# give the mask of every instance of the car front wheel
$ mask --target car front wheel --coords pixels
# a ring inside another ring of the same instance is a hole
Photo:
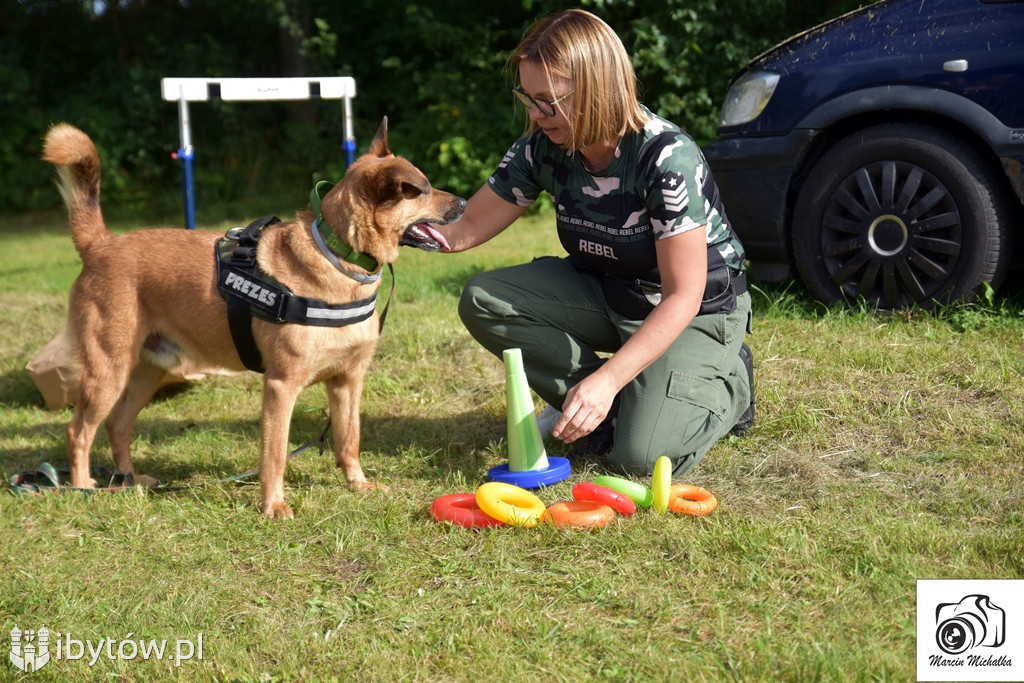
[[[815,163],[799,192],[793,218],[792,244],[795,266],[813,296],[826,303],[862,300],[880,308],[893,309],[916,305],[926,308],[953,300],[972,300],[986,283],[997,289],[1006,272],[1010,258],[1010,216],[998,188],[999,178],[971,147],[958,137],[931,127],[908,124],[892,124],[868,128],[842,139]]]

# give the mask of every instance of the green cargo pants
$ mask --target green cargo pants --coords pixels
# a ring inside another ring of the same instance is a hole
[[[746,369],[738,354],[750,321],[750,294],[740,295],[733,313],[698,315],[667,351],[620,392],[613,446],[607,457],[612,467],[624,474],[651,475],[656,458],[666,455],[673,461],[673,475],[678,478],[690,472],[719,438],[727,434],[750,404],[751,396]],[[598,277],[580,272],[563,258],[545,257],[524,264],[475,275],[467,282],[459,302],[459,314],[471,335],[500,359],[505,348],[521,348],[528,384],[543,399],[560,410],[568,389],[601,366],[604,360],[598,353],[614,353],[636,331],[642,321],[627,319],[608,308]]]

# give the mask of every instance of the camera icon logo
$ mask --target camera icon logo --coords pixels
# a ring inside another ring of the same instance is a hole
[[[1005,611],[992,603],[987,595],[973,594],[966,596],[956,603],[940,603],[936,609],[936,640],[939,648],[944,652],[951,655],[958,655],[970,649],[981,646],[998,647],[1002,645],[1005,639]]]

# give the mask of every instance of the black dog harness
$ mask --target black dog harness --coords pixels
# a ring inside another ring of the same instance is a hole
[[[295,295],[284,285],[262,271],[256,260],[257,247],[264,228],[280,222],[274,215],[256,220],[244,228],[232,228],[216,243],[215,256],[219,292],[227,303],[229,326],[234,344],[245,367],[256,372],[264,371],[261,357],[252,333],[252,317],[278,324],[289,323],[329,327],[339,327],[364,321],[373,315],[376,305],[376,293],[371,297],[344,304],[330,304],[320,300]],[[364,281],[374,282],[379,276],[379,268],[376,277],[364,276]],[[381,317],[381,326],[386,315],[386,308]]]

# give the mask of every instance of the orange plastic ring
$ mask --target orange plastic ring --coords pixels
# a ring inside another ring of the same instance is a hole
[[[694,485],[678,483],[672,485],[670,490],[669,509],[674,512],[696,516],[707,515],[714,511],[718,507],[718,502],[715,496],[704,488]]]
[[[590,501],[609,506],[617,513],[627,516],[634,514],[636,510],[636,503],[627,496],[608,487],[589,482],[580,482],[574,486],[572,490],[573,498],[577,501]]]
[[[540,518],[541,522],[551,523],[560,528],[585,529],[603,527],[613,520],[616,513],[611,507],[597,502],[573,500],[555,503],[547,508]]]
[[[518,486],[501,482],[487,482],[478,488],[476,494],[477,504],[486,514],[511,526],[533,527],[537,525],[540,517],[545,511],[545,505],[536,495]]]
[[[444,521],[470,528],[481,528],[503,526],[504,523],[486,514],[478,505],[475,493],[454,493],[439,497],[433,503],[430,508],[431,515],[439,521]]]

